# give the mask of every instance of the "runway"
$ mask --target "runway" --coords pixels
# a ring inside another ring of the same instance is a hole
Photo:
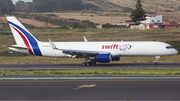
[[[57,80],[53,81],[1,81],[0,84],[0,100],[54,100],[77,100],[75,101],[82,100],[100,100],[104,101],[104,100],[131,101],[139,101],[154,100],[158,101],[162,100],[171,101],[179,101],[180,99],[179,95],[180,93],[180,80],[60,80],[56,81]]]
[[[100,64],[89,66],[83,66],[80,64],[0,64],[0,70],[30,70],[28,69],[33,70],[37,70],[48,69],[52,70],[59,69],[129,69],[146,68],[165,68],[170,69],[175,68],[173,69],[180,68],[180,63],[159,63],[159,65],[155,65],[152,63],[107,63],[105,64]]]

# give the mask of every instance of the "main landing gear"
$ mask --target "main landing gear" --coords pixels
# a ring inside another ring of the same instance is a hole
[[[157,65],[158,65],[159,60],[157,60],[161,57],[159,56],[155,56],[156,59],[154,64]]]
[[[96,62],[83,62],[82,65],[85,66],[96,65]]]
[[[90,59],[90,57],[86,57],[85,60],[86,61],[81,64],[84,66],[96,65],[96,62],[93,60],[91,60]],[[89,62],[88,63],[89,60],[91,61]]]

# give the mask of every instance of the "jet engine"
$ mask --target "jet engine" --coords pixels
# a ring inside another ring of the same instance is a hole
[[[94,56],[94,61],[97,62],[111,62],[112,60],[111,54],[98,54]]]

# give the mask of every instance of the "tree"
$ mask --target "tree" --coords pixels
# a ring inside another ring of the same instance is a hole
[[[21,5],[26,3],[23,1],[18,1],[17,0],[16,5]]]
[[[6,14],[11,12],[12,11],[14,6],[13,5],[11,0],[0,0],[0,16],[2,14]]]
[[[137,0],[136,7],[136,9],[132,10],[130,17],[131,18],[133,22],[135,22],[139,24],[141,22],[139,21],[146,20],[145,16],[146,17],[145,15],[147,13],[145,11],[142,7],[141,0]]]
[[[79,23],[76,22],[72,24],[72,26],[74,29],[79,27]]]
[[[127,13],[132,11],[134,9],[132,9],[128,7],[124,7],[122,8],[123,10],[124,15],[127,15]]]
[[[74,29],[77,28],[87,28],[87,26],[82,24],[80,24],[76,22],[72,24],[72,26]]]

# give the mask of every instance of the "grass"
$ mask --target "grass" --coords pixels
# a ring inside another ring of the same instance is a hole
[[[29,55],[24,57],[12,57],[0,56],[0,64],[44,64],[42,63],[51,64],[60,63],[64,64],[69,63],[78,63],[80,64],[85,61],[84,58],[55,58],[47,57],[33,56]],[[113,63],[154,63],[155,61],[155,57],[121,57],[121,60],[120,61],[110,62]],[[175,55],[173,56],[163,56],[159,59],[159,63],[179,63],[180,61],[180,55]]]
[[[142,69],[96,69],[80,70],[34,70],[20,71],[2,70],[0,71],[0,75],[17,75],[21,76],[24,75],[28,76],[39,75],[43,76],[43,75],[60,76],[180,76],[180,69],[148,69],[144,68]]]
[[[153,1],[151,0],[141,0],[142,2],[149,3],[153,3]]]
[[[176,8],[177,6],[174,5],[177,3],[179,3],[179,0],[168,1],[168,0],[167,1],[155,0],[141,0],[141,1],[143,8],[147,8],[144,10],[148,11],[146,12],[153,11],[151,7],[150,9],[149,6],[152,6],[153,8],[157,8],[157,5],[163,5],[160,9],[158,9],[159,12],[162,8],[162,10],[167,9],[167,8],[163,6],[166,5],[173,6],[173,4]],[[122,1],[116,0],[108,0],[108,1],[123,7],[131,7],[132,8],[133,7],[134,9],[137,0],[126,0]]]
[[[131,19],[127,16],[107,16],[107,13],[106,16],[102,16],[101,14],[94,14],[90,13],[88,14],[84,13],[86,14],[80,13],[51,13],[58,16],[59,16],[59,18],[71,19],[84,20],[88,20],[95,23],[103,24],[110,23],[112,24],[121,22],[126,20],[130,20]],[[50,14],[48,13],[42,13],[45,14]],[[93,17],[91,16],[92,14],[93,16]]]

